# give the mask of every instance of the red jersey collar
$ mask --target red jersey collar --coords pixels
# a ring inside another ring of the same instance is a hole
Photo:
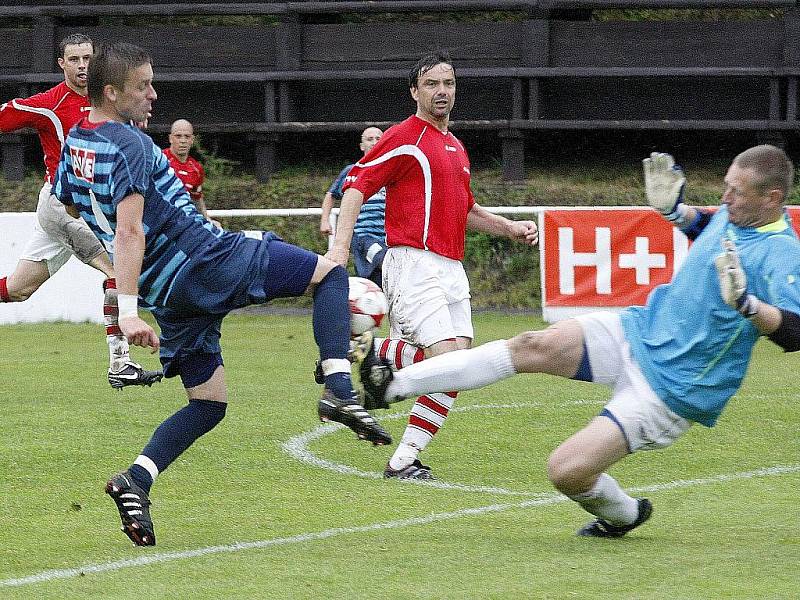
[[[450,135],[449,124],[448,125],[448,130],[444,132],[439,129],[432,123],[419,117],[415,113],[410,117],[415,120],[420,124],[431,128],[437,132],[444,136]]]

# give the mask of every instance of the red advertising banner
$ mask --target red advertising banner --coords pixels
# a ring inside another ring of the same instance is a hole
[[[555,320],[568,314],[561,314],[558,309],[562,307],[588,308],[603,307],[621,307],[644,304],[648,294],[656,286],[669,281],[688,251],[689,242],[683,234],[650,208],[615,208],[544,210],[541,221],[541,234],[543,305],[546,319]],[[800,207],[791,207],[789,211],[796,231],[800,234]]]

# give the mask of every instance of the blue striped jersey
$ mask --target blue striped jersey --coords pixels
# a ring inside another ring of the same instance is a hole
[[[66,205],[75,205],[82,216],[105,246],[113,260],[117,221],[116,214],[118,203],[131,194],[140,194],[144,197],[143,224],[145,239],[144,257],[139,282],[139,297],[151,306],[164,305],[176,278],[192,259],[200,259],[225,233],[215,227],[198,212],[182,182],[178,179],[161,150],[148,135],[132,125],[111,121],[94,124],[83,118],[70,132],[64,144],[53,190],[58,199]]]
[[[386,188],[381,188],[372,196],[365,201],[360,210],[353,231],[354,235],[371,235],[383,238],[385,237],[385,222]],[[342,189],[347,175],[354,165],[346,165],[329,189],[330,194],[338,201],[341,200],[343,194]]]

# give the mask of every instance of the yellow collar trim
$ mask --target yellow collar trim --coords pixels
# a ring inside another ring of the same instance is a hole
[[[778,220],[772,223],[761,226],[755,229],[760,233],[766,233],[779,232],[783,231],[789,227],[789,226],[784,216],[781,216]]]

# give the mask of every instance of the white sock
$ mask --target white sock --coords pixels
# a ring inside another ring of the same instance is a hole
[[[387,399],[404,398],[438,392],[458,391],[479,388],[512,376],[516,373],[506,340],[497,340],[472,349],[455,351],[432,357],[397,371],[387,390]]]
[[[154,462],[148,457],[144,455],[139,455],[133,463],[142,467],[147,470],[150,475],[154,483],[159,473],[158,469]]]
[[[613,525],[621,526],[633,523],[638,515],[638,501],[624,492],[615,479],[606,473],[602,473],[593,488],[587,492],[569,496],[573,500],[580,504],[586,511],[603,519]]]
[[[414,462],[419,454],[419,449],[411,445],[404,442],[401,442],[396,449],[389,462],[390,468],[396,471],[401,470]]]
[[[352,365],[348,359],[331,359],[322,360],[321,365],[324,376],[328,376],[335,373],[345,373],[350,374]]]
[[[130,362],[129,345],[128,341],[124,336],[116,335],[107,335],[107,343],[109,348],[110,364],[111,370],[115,372],[120,370],[127,362]]]

